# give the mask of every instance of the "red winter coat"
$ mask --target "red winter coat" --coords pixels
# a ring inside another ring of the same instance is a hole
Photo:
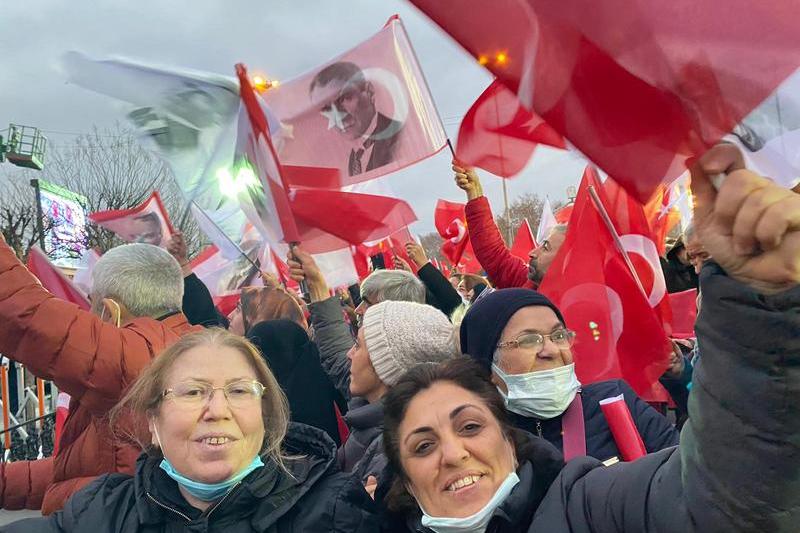
[[[519,258],[511,254],[504,242],[493,218],[488,200],[484,195],[469,201],[466,205],[465,211],[470,241],[477,260],[485,270],[494,287],[499,289],[520,287],[531,288],[537,288],[535,284],[528,279],[528,265]]]
[[[0,464],[0,509],[40,509],[47,515],[61,508],[69,496],[101,474],[112,472],[134,473],[136,459],[141,450],[134,445],[113,438],[114,430],[133,431],[134,427],[111,428],[107,423],[108,412],[151,359],[183,334],[203,328],[190,325],[181,312],[162,319],[138,318],[121,328],[102,322],[98,317],[54,296],[43,288],[20,262],[4,241],[0,238],[0,353],[24,365],[36,376],[53,381],[58,388],[71,396],[70,412],[65,424],[58,453],[55,457],[36,461],[24,461]]]

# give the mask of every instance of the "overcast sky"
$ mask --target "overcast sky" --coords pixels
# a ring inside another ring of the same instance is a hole
[[[422,65],[448,135],[455,142],[461,117],[491,80],[490,75],[427,18],[403,0],[104,0],[100,1],[30,0],[3,2],[0,21],[0,131],[12,122],[41,128],[54,146],[72,143],[76,134],[90,130],[92,126],[107,127],[124,118],[112,99],[66,83],[59,67],[59,58],[67,50],[76,50],[98,58],[115,55],[233,75],[233,65],[239,61],[278,80],[287,80],[332,58],[378,31],[392,14],[400,14]],[[434,230],[433,213],[437,198],[464,202],[464,195],[453,183],[448,150],[388,178],[393,191],[413,206],[419,220],[411,229],[420,235]],[[529,192],[550,196],[551,200],[564,200],[568,185],[577,185],[584,163],[578,156],[540,146],[526,170],[507,183],[510,198]],[[501,179],[482,173],[484,188],[496,213],[502,210]]]

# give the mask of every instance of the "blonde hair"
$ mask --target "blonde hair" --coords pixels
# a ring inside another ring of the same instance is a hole
[[[166,377],[175,362],[188,351],[201,346],[229,347],[244,355],[255,372],[258,380],[265,387],[262,399],[262,416],[265,433],[260,455],[275,462],[281,468],[286,470],[284,460],[289,458],[282,453],[282,444],[287,432],[289,417],[288,403],[285,395],[255,346],[244,338],[219,328],[212,328],[185,336],[162,352],[146,367],[121,400],[110,412],[110,421],[113,426],[132,414],[137,417],[156,415],[162,401]],[[140,444],[145,451],[151,454],[159,451],[148,440],[146,444],[134,434],[133,439]]]

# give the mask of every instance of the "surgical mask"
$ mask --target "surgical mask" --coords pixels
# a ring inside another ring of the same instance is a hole
[[[237,484],[253,471],[264,466],[262,458],[257,454],[249,465],[229,479],[218,483],[205,483],[196,481],[184,476],[177,471],[165,455],[159,466],[170,477],[174,480],[190,494],[199,500],[209,502],[217,500],[224,496]],[[161,443],[157,428],[153,426],[154,432],[159,445],[163,454],[163,447]]]
[[[472,515],[462,518],[434,517],[429,515],[423,510],[422,525],[438,533],[484,533],[496,509],[509,496],[513,489],[520,481],[516,473],[512,471],[503,482],[489,501],[482,509]]]
[[[166,472],[168,476],[173,479],[190,494],[202,501],[209,502],[217,500],[221,498],[226,494],[237,484],[253,471],[265,465],[259,455],[256,455],[251,463],[241,471],[227,480],[216,483],[205,483],[196,481],[186,477],[176,471],[167,458],[165,457],[160,464],[160,468]]]
[[[557,417],[563,413],[574,399],[581,385],[576,376],[574,363],[557,368],[514,375],[504,373],[496,364],[492,364],[492,368],[495,373],[505,384],[508,390],[507,394],[498,388],[505,401],[508,410],[523,416],[534,417],[545,420]]]

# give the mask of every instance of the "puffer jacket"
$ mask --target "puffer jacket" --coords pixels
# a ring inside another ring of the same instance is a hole
[[[203,328],[190,326],[183,314],[177,313],[158,319],[138,318],[121,328],[102,322],[98,317],[54,296],[43,288],[19,261],[7,244],[0,239],[0,353],[22,364],[38,377],[53,381],[58,388],[71,396],[70,413],[65,424],[58,453],[54,458],[0,464],[0,507],[7,509],[40,509],[47,515],[62,507],[68,497],[100,475],[112,472],[133,473],[139,450],[134,446],[116,439],[114,435],[136,432],[134,427],[111,428],[107,422],[108,411],[154,356],[188,332]]]
[[[350,332],[350,328],[345,322],[341,306],[338,299],[334,296],[321,301],[309,303],[310,319],[314,332],[314,340],[318,346],[321,364],[336,388],[345,399],[349,401],[351,396],[349,391],[350,375],[350,361],[346,355],[354,343],[354,339]]]
[[[350,431],[349,437],[339,450],[338,461],[341,469],[359,475],[363,479],[380,471],[387,462],[378,438],[383,431],[383,406],[381,402],[369,403],[365,398],[351,397],[349,389],[350,373],[350,361],[346,354],[353,345],[353,339],[343,317],[341,307],[336,296],[310,304],[311,322],[315,332],[315,340],[319,348],[320,362],[331,380],[344,398],[348,399],[348,411],[344,418]]]
[[[494,287],[498,289],[520,287],[537,289],[537,285],[528,279],[528,266],[519,258],[511,254],[504,242],[493,218],[489,202],[485,195],[471,200],[465,205],[465,212],[470,241],[477,259],[486,272]]]
[[[325,433],[309,426],[291,423],[284,444],[285,453],[294,457],[286,461],[288,474],[270,462],[250,474],[217,503],[203,511],[190,506],[180,494],[177,484],[158,467],[162,457],[143,454],[139,459],[135,477],[119,474],[110,474],[102,477],[73,496],[62,510],[49,517],[24,520],[0,529],[8,533],[67,533],[98,532],[109,533],[208,532],[243,533],[258,532],[281,533],[297,532],[310,533],[334,532],[341,533],[364,533],[376,531],[377,525],[374,504],[358,480],[349,475],[337,472],[335,465],[335,445]]]
[[[605,467],[596,458],[584,457],[569,461],[540,503],[530,502],[529,511],[536,510],[531,522],[518,521],[510,531],[577,533],[729,533],[797,532],[800,518],[800,440],[800,402],[800,286],[776,295],[763,295],[727,277],[717,265],[707,264],[699,277],[705,301],[695,329],[703,345],[703,356],[694,371],[694,385],[689,400],[690,416],[682,431],[680,445],[645,456],[636,461]],[[497,527],[509,511],[501,505],[487,531],[506,531]],[[509,498],[525,488],[520,483]]]

